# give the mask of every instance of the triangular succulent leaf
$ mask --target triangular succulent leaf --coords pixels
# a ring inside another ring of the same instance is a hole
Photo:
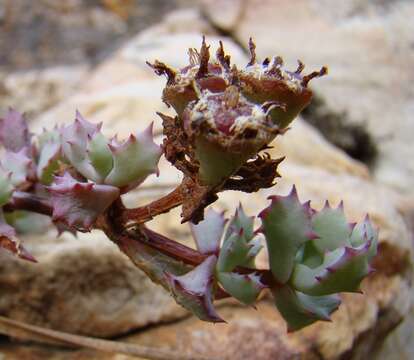
[[[291,192],[288,196],[273,196],[271,205],[260,214],[263,224],[263,231],[266,239],[268,250],[270,267],[273,274],[277,281],[281,283],[286,283],[291,275],[294,266],[296,255],[301,246],[309,240],[313,238],[314,234],[311,227],[310,216],[308,208],[300,203],[294,186]]]
[[[128,140],[119,146],[113,145],[110,146],[113,156],[113,168],[104,181],[107,184],[119,187],[124,187],[134,182],[137,186],[140,182],[144,181],[147,176],[158,171],[158,162],[162,152],[159,146],[154,143],[152,133],[152,124],[145,131],[135,136],[131,135]]]
[[[99,126],[90,123],[81,117],[79,113],[77,113],[77,117],[73,124],[66,126],[61,129],[61,136],[62,150],[65,157],[76,170],[88,179],[99,183],[102,179],[89,160],[87,150],[88,140],[99,130]]]
[[[215,287],[214,270],[217,260],[217,256],[211,255],[199,265],[189,272],[180,276],[176,276],[169,273],[164,274],[170,286],[170,289],[176,301],[185,308],[202,320],[212,322],[223,322],[223,320],[217,313],[213,305]]]
[[[256,300],[261,291],[266,287],[260,280],[260,276],[256,274],[252,273],[248,274],[242,274],[231,272],[217,272],[217,278],[220,283],[224,289],[228,293],[241,302],[247,305],[253,304]]]
[[[370,270],[370,266],[368,260],[368,252],[373,242],[369,241],[357,248],[346,247],[340,248],[326,254],[323,264],[313,269],[305,265],[301,264],[296,265],[291,281],[292,285],[298,290],[307,294],[316,296],[336,293],[341,292],[359,292],[359,285],[363,278],[369,274]]]
[[[77,109],[75,118],[75,122],[79,122],[81,125],[85,130],[89,137],[92,137],[101,130],[102,124],[103,123],[92,123],[86,120],[79,111]]]
[[[192,223],[190,223],[192,234],[197,246],[197,248],[201,253],[206,254],[218,254],[221,238],[223,234],[226,220],[225,219],[223,213],[218,213],[211,208],[206,211],[205,215],[204,220],[200,222],[196,225]]]
[[[312,225],[315,232],[318,236],[314,243],[317,249],[322,252],[331,251],[339,247],[350,245],[349,238],[352,229],[345,216],[342,205],[335,209],[331,208],[327,202],[325,206],[320,212],[316,212],[312,217]]]
[[[281,286],[272,290],[276,306],[288,325],[288,331],[290,332],[298,330],[319,320],[330,321],[330,316],[339,306],[341,301],[337,295],[323,296],[310,296],[294,290],[288,285]]]
[[[58,169],[59,165],[59,160],[61,156],[61,148],[60,144],[49,141],[50,142],[45,142],[40,151],[37,167],[37,176],[41,183],[45,185],[49,185],[53,180],[53,176],[54,172]]]
[[[88,153],[91,164],[103,179],[109,174],[113,167],[113,160],[112,153],[108,145],[108,141],[102,133],[98,132],[91,138],[88,144]]]
[[[350,241],[353,247],[357,247],[368,241],[372,243],[368,251],[367,255],[370,262],[374,256],[375,257],[377,253],[378,237],[378,230],[374,229],[374,228],[368,216],[367,215],[363,222],[357,224],[353,230],[351,236]]]
[[[241,266],[246,265],[247,262],[251,260],[248,256],[249,251],[252,247],[246,243],[242,230],[238,233],[232,233],[224,242],[219,255],[217,266],[217,270],[220,272],[230,272],[234,270],[237,266]]]
[[[0,119],[0,143],[8,150],[14,152],[18,152],[25,147],[30,146],[30,141],[31,135],[29,132],[26,120],[22,114],[15,110],[10,108],[4,117]]]
[[[234,232],[238,233],[242,230],[245,237],[248,242],[254,237],[254,228],[253,230],[254,222],[254,217],[250,217],[246,215],[241,204],[240,204],[234,216],[230,221],[226,233],[225,238],[227,238]]]
[[[103,213],[120,195],[119,189],[113,186],[82,182],[77,181],[67,173],[62,177],[56,177],[54,182],[48,189],[50,193],[51,200],[53,207],[53,221],[59,220],[64,222],[71,227],[81,231],[89,231],[99,215]]]

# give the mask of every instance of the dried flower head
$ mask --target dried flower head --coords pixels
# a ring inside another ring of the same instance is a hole
[[[245,69],[240,70],[234,65],[230,65],[230,56],[225,54],[221,41],[214,60],[210,58],[209,48],[204,39],[200,51],[189,49],[189,65],[179,70],[175,70],[158,61],[150,65],[158,75],[165,74],[168,79],[163,94],[164,102],[175,109],[178,119],[177,124],[184,140],[175,150],[190,159],[191,165],[186,165],[184,161],[180,161],[180,167],[187,167],[188,172],[194,172],[194,164],[198,164],[197,180],[204,185],[217,186],[236,173],[250,158],[255,158],[259,151],[263,149],[279,134],[283,134],[288,125],[310,101],[312,93],[308,86],[309,81],[315,77],[324,75],[326,71],[325,66],[319,71],[304,76],[301,74],[304,66],[300,61],[297,71],[284,70],[281,58],[266,59],[261,63],[256,62],[255,44],[250,40],[249,45],[251,57]],[[175,164],[177,159],[171,155],[169,160]],[[167,142],[172,142],[167,134]],[[165,147],[172,147],[167,143]]]

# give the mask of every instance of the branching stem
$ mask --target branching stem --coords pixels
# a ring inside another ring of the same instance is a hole
[[[172,191],[163,197],[156,200],[144,206],[131,209],[124,209],[120,217],[120,223],[127,228],[133,227],[144,223],[151,220],[156,216],[167,212],[176,207],[181,205],[183,201],[183,186],[179,185]]]
[[[3,208],[4,211],[8,212],[16,210],[24,210],[41,214],[49,216],[52,216],[53,212],[53,208],[49,201],[46,199],[28,192],[15,191],[12,196],[8,204],[6,204]]]
[[[154,216],[167,212],[171,209],[181,204],[183,197],[181,190],[181,186],[179,186],[164,197],[153,202],[146,206],[134,209],[126,209],[123,205],[121,199],[116,200],[109,211],[112,216],[101,216],[98,220],[95,227],[105,232],[106,235],[119,246],[123,246],[121,240],[126,238],[149,247],[167,256],[172,259],[180,261],[191,266],[196,266],[202,263],[208,256],[198,251],[171,239],[148,228],[141,224],[151,219]],[[46,199],[28,192],[15,191],[11,199],[8,204],[3,207],[5,211],[23,210],[37,213],[49,216],[52,216],[53,208],[49,201]],[[268,286],[275,286],[274,281],[268,270],[261,270],[245,268],[236,268],[235,271],[240,273],[247,274],[253,272],[260,273],[263,283]],[[131,219],[130,231],[129,232],[125,223],[126,219]],[[223,293],[220,298],[226,297]]]

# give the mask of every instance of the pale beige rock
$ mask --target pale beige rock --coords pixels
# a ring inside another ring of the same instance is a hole
[[[212,19],[215,26],[223,31],[231,32],[237,27],[240,21],[242,21],[244,14],[245,6],[243,6],[243,0],[202,0],[201,2],[202,8],[204,13],[208,19]]]
[[[80,234],[77,239],[67,233],[56,241],[55,233],[51,231],[48,235],[23,237],[23,241],[38,260],[38,264],[33,264],[15,259],[5,254],[0,254],[0,311],[3,315],[26,322],[70,332],[105,337],[117,335],[127,332],[134,328],[171,320],[184,315],[184,311],[174,303],[168,294],[155,285],[124,256],[102,233],[97,231],[86,235]]]
[[[220,314],[228,320],[228,324],[211,324],[191,318],[170,324],[152,328],[119,340],[142,345],[174,349],[193,356],[204,355],[217,359],[230,360],[255,359],[259,360],[276,359],[337,359],[345,357],[354,358],[371,357],[377,345],[388,331],[395,325],[395,317],[390,321],[389,314],[399,313],[402,307],[406,306],[407,286],[398,277],[388,278],[378,274],[364,289],[366,296],[359,295],[359,299],[355,302],[355,295],[343,296],[344,305],[333,315],[333,323],[317,323],[301,331],[287,335],[284,323],[269,301],[259,302],[257,311],[249,307],[227,306],[219,308]],[[41,359],[46,353],[49,359],[70,359],[69,354],[79,359],[100,359],[121,360],[134,358],[124,355],[103,354],[87,350],[80,350],[70,353],[48,347],[37,346],[27,351],[33,360]],[[21,359],[25,352],[25,348],[8,345],[0,350],[9,359]]]
[[[76,66],[60,66],[44,69],[21,71],[9,73],[0,71],[0,109],[1,113],[10,107],[26,112],[31,117],[36,116],[55,105],[69,95],[73,94],[80,85],[80,80],[85,77],[88,71],[88,67],[83,65]]]
[[[286,162],[293,162],[307,166],[322,168],[327,171],[333,173],[341,173],[358,176],[364,178],[369,178],[369,171],[364,165],[346,155],[343,151],[328,143],[318,131],[312,126],[308,124],[299,117],[294,122],[288,132],[284,135],[278,138],[273,142],[274,148],[268,152],[274,157],[286,156]]]

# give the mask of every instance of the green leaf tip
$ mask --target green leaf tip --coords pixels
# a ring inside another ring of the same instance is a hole
[[[326,321],[331,321],[330,316],[335,310],[337,310],[341,302],[340,298],[336,295],[324,296],[310,296],[295,290],[287,284],[279,288],[273,290],[273,294],[276,306],[280,313],[287,323],[289,332],[297,331],[319,320]]]

